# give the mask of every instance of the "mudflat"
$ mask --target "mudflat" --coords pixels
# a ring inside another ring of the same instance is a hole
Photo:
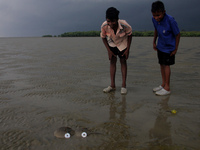
[[[117,88],[115,92],[104,94],[102,90],[110,84],[109,67],[109,62],[106,50],[100,37],[78,37],[74,38],[0,38],[0,130],[0,149],[46,149],[50,150],[59,149],[136,149],[200,149],[200,83],[200,38],[190,38],[182,37],[176,59],[176,64],[171,67],[171,95],[167,96],[157,96],[153,93],[152,88],[160,85],[161,80],[159,64],[157,62],[157,55],[152,46],[152,37],[133,37],[129,59],[128,60],[127,95],[121,95],[120,91],[121,87],[121,79],[120,62],[117,63],[116,82]],[[54,131],[61,127],[71,127],[75,132],[77,128],[87,128],[91,134],[84,138],[72,136],[68,139],[60,139],[54,136]],[[177,110],[175,114],[171,113],[171,110]]]

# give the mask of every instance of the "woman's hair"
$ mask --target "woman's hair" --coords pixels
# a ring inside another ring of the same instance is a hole
[[[106,19],[114,20],[114,19],[118,20],[119,18],[119,13],[120,13],[116,8],[112,7],[111,7],[107,9],[106,14]]]
[[[154,13],[159,12],[164,12],[165,10],[165,8],[163,2],[159,1],[156,1],[152,3],[151,13],[152,12]]]

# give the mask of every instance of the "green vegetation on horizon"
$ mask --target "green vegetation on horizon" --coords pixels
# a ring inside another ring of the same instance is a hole
[[[57,36],[59,37],[98,37],[100,36],[100,32],[102,31],[77,31],[75,32],[66,32],[60,35]],[[154,31],[133,31],[132,36],[139,37],[152,37],[154,35]],[[184,37],[200,37],[200,31],[181,31],[181,36]],[[55,36],[49,35],[43,35],[43,37],[58,37],[54,35]]]

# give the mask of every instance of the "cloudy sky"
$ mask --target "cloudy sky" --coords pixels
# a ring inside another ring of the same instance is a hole
[[[40,36],[48,34],[55,35],[59,35],[66,32],[81,31],[99,30],[102,23],[105,19],[105,12],[107,8],[112,6],[117,8],[120,12],[119,19],[124,19],[132,26],[133,30],[153,30],[153,26],[151,20],[151,5],[154,0],[0,0],[0,37],[21,37]],[[163,0],[167,13],[175,18],[178,23],[180,30],[200,30],[200,0]]]

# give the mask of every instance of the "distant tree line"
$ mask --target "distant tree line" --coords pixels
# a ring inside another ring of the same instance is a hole
[[[66,32],[60,35],[62,37],[93,37],[100,36],[100,31],[78,31],[76,32]]]
[[[181,36],[184,37],[200,37],[200,31],[181,31]]]
[[[44,35],[41,37],[58,37],[56,35],[52,36],[53,35]]]
[[[100,36],[100,32],[102,31],[77,31],[75,32],[66,32],[60,35],[57,36],[59,37],[98,37]],[[139,37],[150,37],[154,36],[154,31],[133,31],[132,34],[132,36]],[[185,30],[181,31],[181,36],[184,37],[200,37],[200,31],[183,31]],[[43,37],[58,37],[54,35],[55,36],[49,35],[43,35]]]

